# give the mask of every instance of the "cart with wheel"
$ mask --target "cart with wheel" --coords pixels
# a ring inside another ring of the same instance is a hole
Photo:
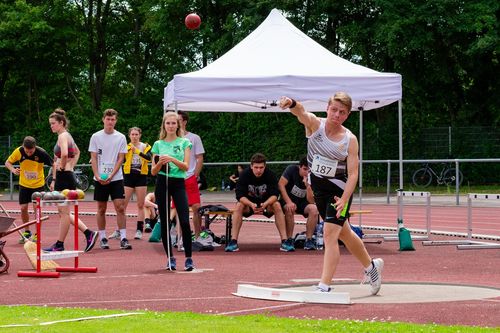
[[[18,226],[14,226],[14,228],[11,228],[15,220],[16,219],[8,216],[0,216],[0,270],[0,274],[8,271],[10,263],[8,256],[4,253],[4,246],[6,242],[5,240],[1,240],[4,237],[12,233],[20,230],[32,224],[36,223],[36,220],[28,222]],[[5,209],[2,207],[0,207],[3,211],[5,214]]]

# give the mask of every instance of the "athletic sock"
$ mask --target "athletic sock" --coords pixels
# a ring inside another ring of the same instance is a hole
[[[330,286],[321,282],[319,283],[317,288],[321,290],[322,291],[327,292],[331,290]]]
[[[143,221],[137,221],[137,230],[141,231],[141,232],[143,231],[144,223]]]
[[[83,232],[84,234],[87,238],[90,237],[91,233],[92,233],[90,229],[87,229]]]
[[[105,238],[107,238],[106,235],[106,231],[104,230],[99,230],[98,233],[99,231],[99,236],[101,240]]]
[[[121,229],[119,230],[121,239],[127,238],[126,237],[126,229]]]

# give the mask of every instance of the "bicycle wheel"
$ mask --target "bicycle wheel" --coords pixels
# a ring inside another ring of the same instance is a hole
[[[421,168],[414,172],[412,179],[415,186],[420,186],[425,187],[429,186],[432,180],[432,175],[430,171],[426,168]]]
[[[48,174],[50,175],[47,175],[45,179],[46,179],[45,184],[46,190],[50,191],[50,185],[52,181],[52,174]]]
[[[81,174],[76,176],[77,183],[77,187],[85,192],[86,191],[88,190],[89,186],[89,181],[87,176],[85,175],[81,175]]]
[[[443,182],[447,185],[452,186],[456,184],[456,168],[450,168],[446,170],[443,175]],[[459,186],[462,184],[463,180],[463,175],[461,171],[459,170],[458,178],[458,182]]]

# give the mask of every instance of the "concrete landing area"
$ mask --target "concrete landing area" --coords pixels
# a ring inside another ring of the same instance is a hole
[[[458,285],[427,283],[383,283],[380,291],[378,295],[374,296],[370,295],[370,286],[357,283],[336,283],[332,285],[334,292],[341,293],[349,293],[351,303],[367,303],[389,304],[392,303],[417,303],[440,302],[455,301],[478,300],[494,298],[500,298],[500,289],[477,286]],[[287,289],[310,292],[315,289],[315,285],[301,285],[299,286],[285,287],[279,289]]]

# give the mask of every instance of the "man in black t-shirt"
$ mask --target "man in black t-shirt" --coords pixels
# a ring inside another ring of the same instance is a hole
[[[287,237],[293,237],[294,222],[294,214],[300,214],[307,218],[306,227],[306,241],[304,245],[304,250],[316,250],[316,245],[312,238],[315,229],[318,221],[319,212],[314,202],[312,190],[307,180],[309,169],[306,157],[300,160],[299,165],[289,165],[283,173],[278,183],[278,186],[281,194],[280,203],[283,209],[285,215],[286,225]]]
[[[275,223],[280,235],[281,243],[281,250],[287,252],[294,251],[293,239],[286,237],[285,217],[278,200],[279,192],[277,178],[273,172],[266,168],[266,158],[262,153],[257,153],[252,156],[251,161],[250,168],[245,169],[240,175],[236,188],[236,194],[237,204],[233,216],[233,223],[231,239],[224,250],[227,252],[234,252],[239,250],[237,241],[241,226],[243,216],[248,217],[254,214],[261,214],[267,217],[275,216]]]

